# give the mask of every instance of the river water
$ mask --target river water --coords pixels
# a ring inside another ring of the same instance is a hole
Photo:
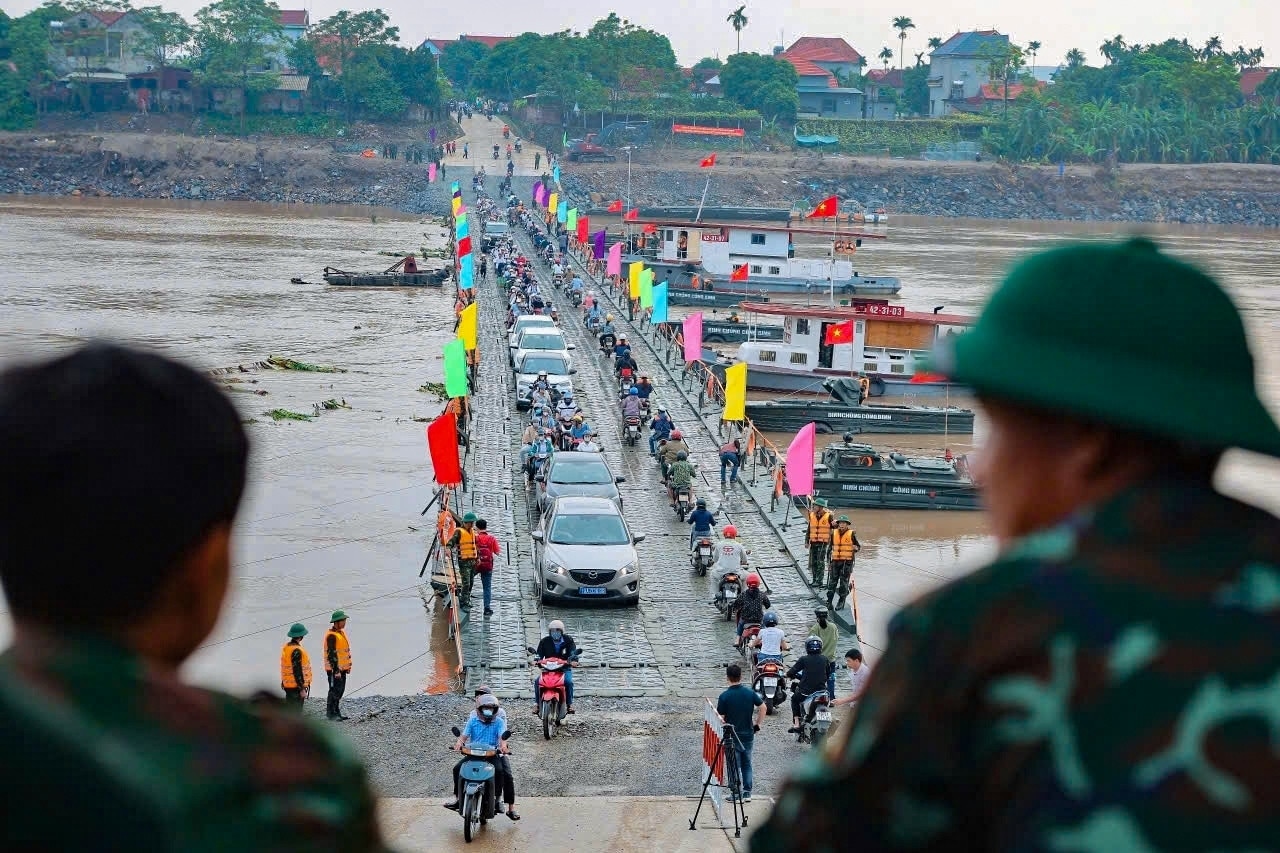
[[[233,399],[242,407],[254,445],[251,485],[237,537],[234,593],[216,633],[189,664],[193,678],[237,690],[277,683],[279,646],[290,623],[305,621],[316,660],[328,611],[338,607],[348,610],[355,662],[349,693],[396,694],[443,688],[449,667],[439,619],[426,614],[416,579],[428,538],[418,514],[432,494],[422,422],[413,419],[434,416],[442,404],[418,386],[443,379],[439,353],[453,332],[450,296],[430,289],[384,291],[289,283],[296,276],[316,283],[325,264],[356,270],[380,270],[395,260],[378,254],[441,244],[437,222],[364,208],[0,198],[0,254],[7,262],[0,285],[0,362],[60,351],[92,336],[112,336],[155,347],[210,369],[249,365],[274,354],[348,369],[340,374],[260,371],[233,374]],[[975,314],[999,273],[1019,254],[1068,235],[1099,237],[1135,230],[1132,226],[901,218],[858,258],[859,271],[900,276],[904,283],[902,302],[911,308]],[[1280,411],[1280,244],[1271,231],[1143,227],[1178,254],[1201,263],[1220,275],[1245,312],[1269,403]],[[981,513],[861,512],[855,522],[867,554],[934,582],[956,576],[991,549]],[[1234,453],[1223,471],[1222,488],[1280,512],[1280,464]],[[972,449],[972,438],[951,436],[887,438],[898,449]],[[278,407],[309,414],[314,404],[333,398],[352,407],[322,413],[311,422],[273,421],[263,413]],[[8,636],[7,616],[0,616],[0,643]]]

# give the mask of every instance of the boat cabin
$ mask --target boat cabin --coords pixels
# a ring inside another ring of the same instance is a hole
[[[871,445],[848,442],[830,444],[822,451],[821,462],[815,465],[815,476],[841,478],[860,476],[872,470],[899,474],[941,476],[960,474],[956,460],[939,457],[908,457],[897,451],[882,455]]]
[[[741,303],[744,312],[783,317],[782,341],[748,341],[740,346],[737,358],[752,367],[847,376],[859,374],[909,378],[930,355],[940,339],[962,333],[973,322],[970,318],[957,315],[911,311],[883,300],[855,300],[849,306],[811,307],[791,306],[778,303]],[[829,328],[853,320],[852,345],[825,342]]]

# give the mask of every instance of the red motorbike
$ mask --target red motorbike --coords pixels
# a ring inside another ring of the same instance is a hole
[[[563,723],[568,711],[568,690],[566,682],[566,672],[582,653],[579,649],[574,651],[568,660],[555,657],[536,659],[535,664],[542,670],[538,680],[539,708],[544,737],[549,741]],[[527,647],[528,652],[536,655],[537,651],[532,647]]]
[[[766,713],[771,714],[786,699],[787,695],[785,688],[785,673],[782,662],[771,657],[758,662],[755,669],[755,676],[753,680],[753,688],[763,699],[766,706]]]

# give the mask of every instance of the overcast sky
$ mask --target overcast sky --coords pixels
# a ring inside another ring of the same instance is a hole
[[[888,4],[839,3],[826,0],[761,0],[747,5],[749,23],[742,33],[742,49],[763,52],[804,35],[843,37],[874,66],[881,47],[899,48],[890,20],[897,15],[908,15],[916,25],[907,38],[907,63],[914,63],[913,52],[925,51],[930,36],[947,37],[958,31],[996,28],[1024,47],[1031,39],[1042,42],[1038,65],[1056,65],[1071,47],[1084,49],[1091,64],[1101,63],[1098,45],[1119,33],[1130,44],[1185,37],[1197,45],[1218,34],[1226,48],[1261,46],[1268,53],[1264,64],[1280,66],[1280,0],[1075,0],[1068,2],[1025,0],[905,0]],[[415,46],[425,37],[455,38],[460,34],[513,35],[528,31],[584,30],[611,11],[668,35],[681,63],[687,65],[706,55],[729,56],[735,49],[734,32],[724,19],[739,4],[734,0],[658,0],[651,2],[608,0],[487,0],[425,4],[419,0],[370,0],[369,5],[380,5],[401,29],[402,43]],[[278,0],[282,8],[309,7],[314,22],[342,8],[359,9],[367,5],[339,0]],[[136,6],[162,2],[164,6],[189,16],[208,0],[134,0]],[[0,8],[17,15],[38,5],[38,0],[3,1]]]

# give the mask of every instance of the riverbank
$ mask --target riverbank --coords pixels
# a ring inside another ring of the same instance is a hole
[[[287,138],[244,139],[146,133],[56,134],[0,133],[0,194],[72,196],[213,201],[248,201],[274,203],[357,204],[396,208],[410,213],[440,215],[449,211],[447,182],[428,183],[428,164],[360,156],[361,140],[328,141]],[[380,152],[379,143],[368,143]]]
[[[761,154],[721,155],[712,176],[707,203],[722,206],[788,207],[807,198],[812,203],[833,194],[896,214],[997,219],[1157,222],[1280,227],[1280,167],[1253,165],[1124,165],[1114,169],[1078,164],[1067,165],[1060,177],[1057,167],[1018,166],[986,162],[968,163],[901,160],[799,153]],[[630,167],[630,196],[635,203],[647,205],[697,205],[709,173],[684,151],[682,160],[659,151],[638,150]],[[629,169],[625,163],[591,164],[567,168],[563,183],[572,196],[607,201],[625,193]]]
[[[1038,167],[988,163],[950,163],[818,155],[801,152],[721,156],[713,174],[708,201],[717,205],[788,207],[798,202],[834,195],[885,208],[892,214],[1034,220],[1125,221],[1280,227],[1280,168],[1254,165],[1128,165],[1109,170],[1096,166]],[[0,134],[0,193],[131,198],[363,204],[392,207],[416,214],[445,214],[448,210],[447,182],[427,183],[427,164],[358,156],[365,142],[380,151],[379,141],[348,138],[338,141],[290,137],[253,140],[147,132]],[[640,148],[632,157],[629,197],[644,205],[698,204],[708,173],[694,159],[674,165],[670,152]],[[626,193],[628,167],[621,164],[565,164],[562,184],[573,198],[606,202]],[[454,180],[471,170],[456,159],[445,165]]]

